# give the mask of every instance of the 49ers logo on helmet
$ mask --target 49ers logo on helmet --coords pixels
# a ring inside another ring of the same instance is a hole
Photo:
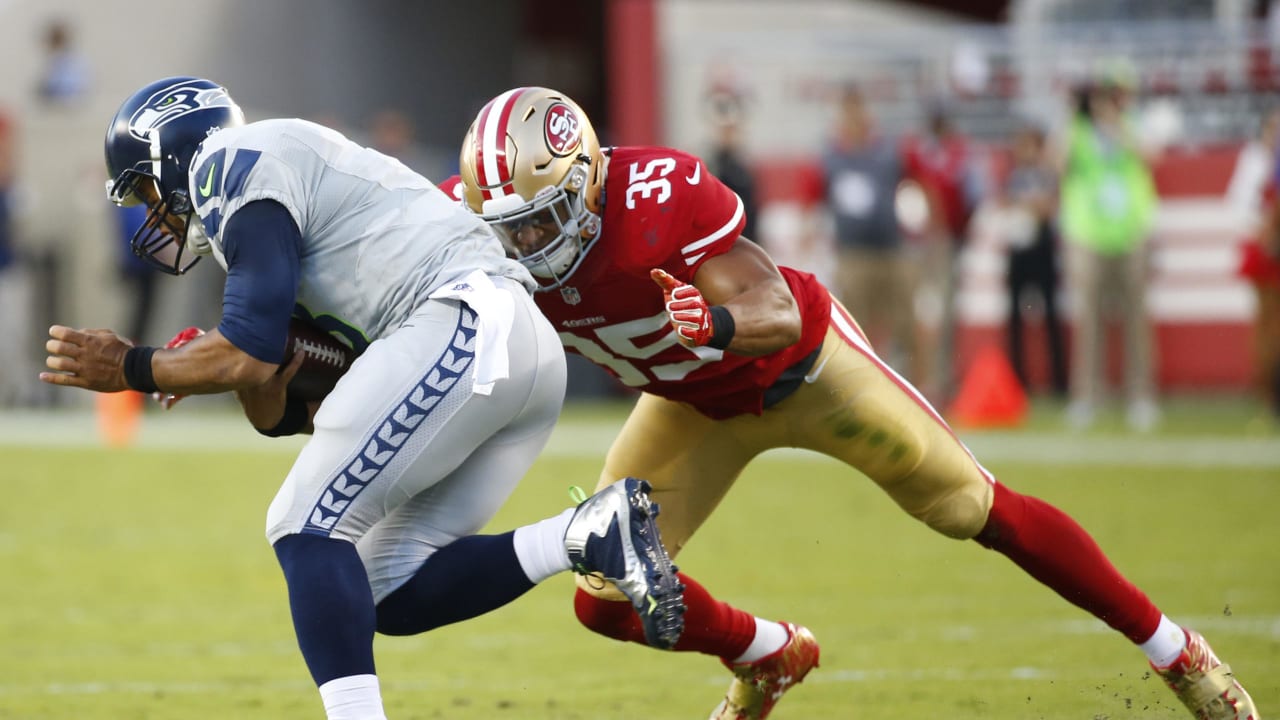
[[[580,120],[571,108],[563,102],[557,102],[550,107],[545,115],[544,134],[548,148],[557,156],[566,156],[572,153],[579,145],[582,133]]]

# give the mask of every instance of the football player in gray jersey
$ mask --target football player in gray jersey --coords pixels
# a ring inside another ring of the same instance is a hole
[[[175,395],[235,391],[252,426],[267,436],[311,433],[267,512],[266,532],[283,570],[299,645],[331,720],[378,720],[385,717],[373,660],[373,634],[414,634],[490,611],[558,572],[598,573],[626,590],[655,646],[673,646],[682,628],[682,589],[657,533],[647,482],[627,477],[557,515],[500,535],[475,535],[493,517],[543,447],[562,406],[566,370],[558,337],[531,300],[532,279],[520,264],[508,259],[491,229],[404,165],[318,125],[293,118],[248,123],[223,87],[199,78],[167,78],[147,85],[125,101],[109,126],[106,141],[109,197],[120,204],[144,202],[150,212],[133,239],[134,252],[168,273],[181,274],[209,254],[228,272],[219,327],[174,348],[135,346],[111,331],[51,327],[44,382],[102,392],[134,390]],[[359,356],[321,402],[292,398],[287,389],[305,354],[284,362],[289,323],[298,316],[344,340]]]

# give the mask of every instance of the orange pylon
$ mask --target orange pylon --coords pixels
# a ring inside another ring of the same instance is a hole
[[[107,446],[117,448],[126,447],[132,444],[136,436],[143,408],[144,394],[137,391],[127,390],[114,393],[98,393],[96,397],[96,407],[99,432]]]
[[[948,409],[948,420],[958,427],[1014,427],[1021,424],[1026,416],[1028,405],[1027,396],[1003,351],[993,344],[982,349],[974,359],[964,376],[958,393]]]

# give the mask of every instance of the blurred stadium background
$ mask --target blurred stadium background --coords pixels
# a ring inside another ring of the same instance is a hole
[[[455,172],[457,145],[482,102],[511,85],[549,84],[580,100],[608,144],[659,143],[704,152],[712,140],[714,98],[727,92],[742,100],[744,148],[761,190],[758,239],[781,261],[826,276],[832,265],[830,242],[802,252],[796,238],[812,211],[805,189],[832,123],[834,94],[849,80],[866,88],[883,128],[916,131],[940,101],[998,168],[1012,128],[1028,117],[1054,129],[1066,118],[1069,90],[1108,62],[1122,61],[1134,71],[1144,134],[1166,146],[1155,176],[1161,196],[1149,308],[1157,324],[1165,423],[1153,436],[1131,435],[1114,416],[1085,433],[1064,434],[1058,405],[1039,399],[1019,430],[964,435],[996,474],[1077,514],[1129,573],[1175,615],[1204,629],[1245,678],[1265,714],[1280,706],[1280,534],[1280,448],[1273,429],[1258,432],[1248,349],[1252,295],[1235,273],[1237,244],[1248,228],[1223,196],[1238,153],[1280,94],[1280,10],[1261,0],[1017,0],[897,2],[864,0],[489,0],[469,3],[408,0],[186,0],[127,7],[90,0],[0,0],[0,108],[13,139],[13,235],[19,258],[0,293],[0,567],[0,718],[313,717],[318,710],[293,646],[278,572],[260,535],[261,518],[295,445],[256,437],[225,398],[190,399],[166,416],[152,407],[114,449],[90,394],[40,388],[35,380],[46,325],[123,327],[133,286],[121,281],[118,217],[102,195],[101,133],[120,99],[162,74],[198,74],[225,83],[251,118],[300,115],[385,147],[435,180]],[[990,555],[934,538],[894,512],[884,498],[839,466],[801,454],[774,453],[754,468],[681,560],[727,599],[810,624],[824,642],[824,667],[780,707],[777,717],[1034,718],[1181,718],[1136,653]],[[724,677],[711,663],[607,644],[576,627],[561,577],[500,614],[422,638],[379,643],[390,707],[396,718],[698,718],[713,706]],[[580,362],[572,375],[572,402],[547,454],[494,525],[507,527],[563,506],[566,483],[589,483],[629,401],[599,373]],[[1001,337],[1006,312],[1001,251],[978,222],[962,258],[958,370]],[[160,277],[142,341],[157,345],[187,325],[217,321],[222,272],[210,261],[183,278]],[[56,22],[66,26],[86,84],[62,99],[38,92],[49,71],[48,30]],[[790,515],[761,534],[760,521]]]
[[[122,326],[129,289],[114,271],[121,242],[112,211],[101,197],[100,134],[121,97],[162,74],[199,74],[224,82],[253,118],[288,114],[322,121],[390,150],[433,179],[455,172],[458,142],[481,103],[508,86],[550,84],[581,100],[608,144],[661,143],[705,153],[713,135],[713,100],[728,92],[741,99],[743,148],[758,181],[760,200],[758,239],[784,262],[827,275],[830,243],[799,254],[797,239],[807,207],[804,187],[832,125],[834,98],[841,84],[854,80],[868,93],[881,126],[897,134],[921,129],[928,108],[942,102],[961,130],[978,141],[992,167],[999,167],[1011,130],[1026,118],[1054,128],[1066,118],[1069,91],[1107,63],[1125,62],[1136,78],[1143,133],[1167,147],[1156,172],[1161,204],[1149,304],[1158,329],[1160,385],[1167,390],[1241,392],[1249,384],[1248,325],[1253,297],[1234,271],[1243,221],[1223,197],[1239,148],[1253,136],[1280,88],[1280,16],[1259,0],[1018,0],[974,2],[911,2],[671,0],[495,0],[483,3],[315,0],[179,0],[166,5],[165,19],[149,19],[89,0],[0,1],[0,105],[16,138],[13,204],[26,293],[4,295],[8,324],[40,341],[50,320],[83,326]],[[959,296],[961,370],[981,345],[997,337],[1006,314],[1001,253],[975,222]],[[146,342],[162,342],[183,326],[216,322],[220,272],[209,262],[186,279],[160,278]],[[45,36],[51,23],[64,22],[86,71],[83,91],[66,101],[42,101],[36,89],[52,63]],[[600,392],[599,375],[587,368],[573,391]],[[39,358],[38,347],[0,369],[10,377],[21,362]]]

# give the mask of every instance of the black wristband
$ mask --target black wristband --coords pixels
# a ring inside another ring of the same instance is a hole
[[[125,355],[122,369],[126,384],[132,389],[147,393],[157,392],[159,388],[155,385],[151,363],[152,357],[157,348],[148,346],[136,346],[129,349]]]
[[[735,333],[735,322],[729,310],[725,306],[716,305],[710,307],[709,311],[712,321],[713,335],[706,344],[714,349],[725,350],[731,342]]]
[[[254,428],[262,435],[270,437],[279,437],[295,435],[304,429],[309,419],[309,409],[306,401],[295,399],[287,399],[283,416],[275,426],[269,429]]]

